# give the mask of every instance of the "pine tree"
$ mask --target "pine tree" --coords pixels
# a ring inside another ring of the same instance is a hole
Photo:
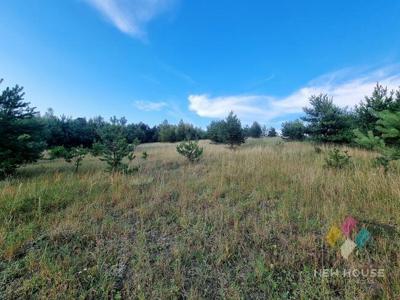
[[[33,162],[40,158],[41,154],[45,147],[44,137],[44,126],[40,121],[34,108],[30,108],[29,103],[23,101],[24,97],[23,88],[16,85],[14,88],[6,88],[0,95],[0,178],[3,178],[14,173],[19,166],[28,163]]]
[[[271,127],[268,132],[268,137],[276,137],[277,135],[276,129],[273,127]]]
[[[262,134],[262,129],[259,123],[257,122],[253,122],[253,123],[249,130],[249,135],[254,138],[260,138]]]
[[[223,143],[226,139],[226,124],[224,120],[220,120],[222,121],[212,121],[210,125],[207,128],[207,137],[212,141],[216,143]]]
[[[366,96],[364,100],[355,108],[357,125],[359,129],[364,132],[372,131],[374,135],[378,134],[376,127],[376,122],[380,119],[376,112],[381,112],[386,110],[393,111],[400,111],[400,90],[395,95],[394,91],[388,91],[387,87],[384,87],[378,83],[377,83],[371,96]]]
[[[234,148],[234,146],[239,146],[245,142],[245,137],[244,132],[241,126],[241,122],[233,112],[231,112],[228,116],[225,121],[225,130],[226,134],[225,139],[225,143],[230,145],[231,148]]]
[[[188,142],[183,142],[179,144],[176,148],[178,153],[186,157],[191,163],[198,161],[203,153],[203,148],[199,146],[197,142],[193,141],[186,141]]]
[[[380,134],[386,145],[398,148],[400,148],[400,111],[393,112],[386,110],[387,111],[378,112],[377,115],[379,119],[376,123],[377,124],[376,129]]]
[[[325,94],[321,94],[317,96],[311,96],[310,101],[311,106],[303,109],[306,115],[301,119],[307,123],[306,132],[312,139],[318,142],[331,143],[347,143],[351,141],[353,137],[352,126],[353,128],[353,116],[345,110],[333,104],[333,100]]]
[[[293,140],[303,140],[305,137],[305,131],[306,129],[302,121],[298,120],[294,120],[296,121],[289,121],[282,123],[282,129],[281,127],[282,132],[282,136],[284,139]]]
[[[79,147],[74,147],[65,151],[64,154],[64,158],[66,162],[71,163],[75,166],[75,173],[77,173],[79,168],[81,165],[83,160],[87,154],[88,152],[89,151],[81,146]]]
[[[376,158],[375,162],[378,166],[382,166],[387,173],[391,161],[400,159],[400,112],[393,112],[386,110],[381,112],[377,112],[376,115],[379,118],[376,122],[376,134],[375,136],[371,129],[366,135],[358,129],[354,131],[356,137],[355,142],[365,148],[377,151],[382,155]]]
[[[107,170],[113,173],[118,172],[123,172],[128,171],[128,165],[124,164],[123,161],[124,158],[128,157],[128,155],[134,151],[134,146],[128,143],[126,138],[124,134],[124,129],[122,125],[117,123],[112,125],[105,127],[101,133],[100,132],[101,138],[101,153],[102,157],[100,159],[108,164]],[[98,146],[95,147],[99,148]]]

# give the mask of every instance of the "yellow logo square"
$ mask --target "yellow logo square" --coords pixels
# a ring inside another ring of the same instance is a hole
[[[326,236],[326,240],[328,244],[332,247],[334,247],[335,246],[337,242],[342,236],[341,230],[336,226],[332,226]]]

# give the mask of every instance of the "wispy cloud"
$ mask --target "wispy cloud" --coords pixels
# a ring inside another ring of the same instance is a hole
[[[110,22],[121,31],[136,38],[145,39],[146,37],[146,32],[145,30],[146,24],[162,13],[163,13],[170,9],[177,0],[84,0],[95,8]]]
[[[302,108],[308,105],[309,97],[316,94],[325,93],[333,97],[336,104],[343,107],[347,106],[352,107],[364,99],[364,96],[371,94],[377,82],[381,83],[391,89],[397,89],[400,85],[400,70],[399,66],[391,66],[389,67],[364,71],[366,70],[346,69],[324,75],[313,80],[308,84],[285,97],[275,97],[271,95],[236,95],[217,97],[211,97],[205,94],[201,95],[191,95],[188,97],[190,110],[203,117],[218,118],[224,118],[232,109],[241,118],[246,122],[254,120],[267,121],[271,121],[275,119],[284,117],[289,114],[296,114],[302,112]]]
[[[134,104],[135,107],[140,110],[149,112],[150,111],[159,111],[168,106],[169,105],[165,102],[156,102],[146,101],[138,100],[140,101],[135,101]]]

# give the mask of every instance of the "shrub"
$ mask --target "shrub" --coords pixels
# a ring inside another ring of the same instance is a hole
[[[293,140],[303,140],[305,137],[305,127],[302,121],[298,120],[293,121],[285,122],[282,125],[282,136],[284,139]]]
[[[134,152],[130,152],[132,153],[129,153],[127,157],[129,161],[130,162],[131,162],[136,158],[136,154],[135,156]]]
[[[278,135],[278,133],[277,133],[275,128],[273,127],[271,127],[268,132],[267,135],[269,137],[277,137]]]
[[[92,155],[96,157],[100,156],[103,152],[104,149],[103,144],[99,143],[100,142],[95,142],[92,146],[91,150],[90,150]]]
[[[346,167],[351,165],[351,157],[352,156],[348,155],[348,151],[342,151],[338,148],[334,148],[334,149],[328,152],[328,157],[326,157],[325,162],[327,167],[338,169],[342,169]]]
[[[176,148],[178,153],[186,157],[190,162],[194,162],[198,161],[203,153],[203,148],[199,146],[197,142],[193,141],[189,141],[187,142],[183,142],[179,144]]]
[[[319,154],[322,153],[322,148],[318,147],[320,146],[314,145],[314,149],[315,153]]]
[[[78,170],[85,156],[87,155],[88,151],[88,150],[82,147],[75,147],[64,151],[64,159],[69,163],[73,163],[75,167],[75,172],[78,172]]]
[[[148,153],[145,151],[143,151],[142,154],[142,156],[141,156],[143,160],[146,160],[148,157]]]
[[[133,160],[134,158],[133,154],[134,146],[128,143],[123,133],[123,126],[115,124],[110,126],[101,132],[101,137],[102,141],[101,148],[101,156],[100,160],[105,161],[108,165],[107,171],[114,173],[117,172],[125,172],[129,169],[127,165],[123,163],[123,159],[127,157]]]
[[[66,150],[64,146],[57,146],[50,149],[49,150],[49,157],[51,160],[59,158],[64,158],[65,156]]]
[[[374,159],[374,165],[377,167],[382,167],[384,169],[384,173],[387,173],[389,169],[391,158],[383,155]]]

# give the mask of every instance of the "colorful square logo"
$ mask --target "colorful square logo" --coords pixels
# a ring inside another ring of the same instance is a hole
[[[331,226],[325,238],[330,247],[335,247],[339,241],[342,241],[345,237],[345,241],[341,244],[340,248],[340,252],[342,257],[347,260],[351,254],[356,248],[361,249],[365,247],[368,242],[371,238],[370,232],[365,228],[363,228],[357,233],[354,241],[351,239],[353,231],[355,233],[357,226],[358,222],[354,217],[349,216],[343,222],[340,229],[335,225]]]

